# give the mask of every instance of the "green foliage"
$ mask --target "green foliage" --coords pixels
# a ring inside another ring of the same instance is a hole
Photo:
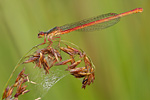
[[[96,67],[96,78],[94,84],[84,90],[81,89],[81,83],[71,76],[68,76],[59,82],[52,88],[50,90],[45,97],[44,100],[87,100],[149,100],[150,96],[150,73],[150,45],[149,47],[150,40],[149,15],[150,17],[149,8],[149,0],[144,0],[140,1],[134,0],[102,0],[73,0],[16,0],[1,0],[0,3],[0,48],[0,61],[1,59],[0,68],[0,95],[4,91],[2,91],[14,67],[18,61],[30,48],[39,43],[43,42],[43,39],[38,39],[37,34],[41,31],[46,31],[56,26],[60,26],[65,24],[75,22],[87,18],[110,12],[117,13],[121,13],[138,7],[142,7],[144,9],[143,13],[131,15],[121,19],[119,23],[111,27],[101,31],[83,33],[75,32],[69,33],[66,35],[62,36],[62,39],[69,41],[76,44],[84,50],[91,58]],[[29,95],[25,94],[20,100],[24,100],[31,99]]]

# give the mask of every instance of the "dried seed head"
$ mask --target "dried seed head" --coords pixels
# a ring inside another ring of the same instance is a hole
[[[75,68],[76,66],[80,64],[82,60],[79,60],[75,62],[69,66],[68,65],[68,69],[67,70]]]
[[[22,78],[23,73],[24,75],[25,69],[24,67],[23,70],[19,73],[15,82],[17,82],[17,81],[21,79],[19,78]]]
[[[54,48],[52,42],[48,46],[42,49],[37,49],[39,50],[35,51],[33,55],[31,55],[29,59],[24,62],[25,63],[33,62],[35,63],[35,67],[43,68],[45,70],[45,74],[49,74],[50,67],[51,68],[54,64],[55,66],[66,65],[67,63],[68,67],[66,70],[70,72],[70,74],[76,77],[77,78],[83,78],[84,76],[83,83],[82,81],[83,86],[81,87],[85,88],[87,84],[90,85],[90,83],[94,81],[94,79],[95,79],[93,66],[91,62],[84,51],[83,51],[77,47],[78,48],[75,48],[69,45],[64,43],[62,44],[65,44],[65,47],[60,45],[61,42],[60,41],[58,46]],[[61,61],[63,57],[62,56],[60,52],[60,51],[64,53],[65,55],[69,55],[70,57],[70,59],[65,60]],[[79,65],[82,61],[85,65],[85,67],[79,67]]]

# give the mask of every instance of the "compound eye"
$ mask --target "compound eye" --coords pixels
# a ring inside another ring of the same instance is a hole
[[[44,36],[44,32],[40,32],[39,34],[38,32],[38,38],[42,38]]]

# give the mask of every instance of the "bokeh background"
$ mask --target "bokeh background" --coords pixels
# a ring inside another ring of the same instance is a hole
[[[30,48],[39,43],[43,42],[43,39],[38,39],[37,35],[39,31],[46,31],[56,26],[60,26],[65,24],[75,22],[87,18],[111,12],[120,13],[131,10],[138,7],[141,7],[145,10],[141,13],[130,15],[120,19],[122,20],[115,25],[109,28],[99,31],[89,33],[83,32],[73,32],[62,36],[61,38],[76,44],[80,47],[89,55],[96,67],[96,79],[92,85],[88,86],[85,90],[81,88],[81,82],[77,79],[73,78],[73,76],[69,75],[64,78],[52,87],[47,94],[42,98],[45,100],[108,100],[150,100],[150,27],[150,12],[149,0],[0,0],[0,94],[1,96],[4,87],[11,73],[18,61]],[[21,97],[22,100],[30,100],[30,95],[26,94]]]

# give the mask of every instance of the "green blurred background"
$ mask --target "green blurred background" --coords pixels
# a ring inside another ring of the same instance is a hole
[[[141,13],[135,14],[122,18],[119,23],[111,27],[104,30],[89,33],[81,32],[73,32],[62,36],[62,40],[67,40],[76,44],[84,50],[91,58],[96,67],[96,79],[93,84],[92,84],[85,89],[81,89],[81,82],[77,79],[70,75],[64,78],[52,87],[47,94],[43,99],[46,100],[113,100],[150,100],[150,33],[150,5],[150,0],[0,0],[0,65],[0,94],[2,94],[3,89],[14,67],[18,61],[30,48],[39,43],[43,42],[43,39],[38,39],[37,35],[39,31],[46,31],[56,26],[60,26],[65,24],[75,22],[87,18],[111,12],[120,13],[131,10],[138,7],[141,7],[145,10]],[[30,95],[26,94],[20,98],[23,100],[30,100]]]

